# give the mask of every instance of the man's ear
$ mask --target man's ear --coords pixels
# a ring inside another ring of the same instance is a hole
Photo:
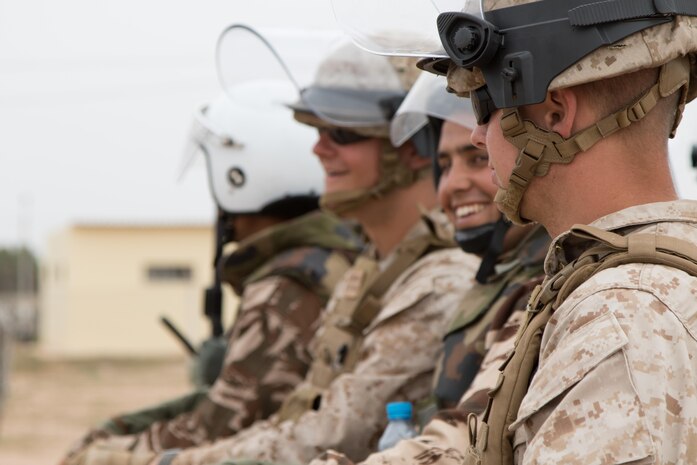
[[[578,101],[576,92],[570,89],[560,89],[549,92],[546,101],[542,104],[545,108],[544,115],[544,123],[546,127],[566,138],[575,133],[580,128],[578,122]]]
[[[397,149],[398,153],[400,157],[407,166],[412,170],[417,170],[431,164],[431,160],[427,157],[420,156],[416,150],[411,140],[409,140]]]

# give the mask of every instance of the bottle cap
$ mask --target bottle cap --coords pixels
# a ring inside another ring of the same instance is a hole
[[[410,420],[412,417],[412,404],[409,402],[394,402],[386,404],[386,408],[387,416],[388,420]]]

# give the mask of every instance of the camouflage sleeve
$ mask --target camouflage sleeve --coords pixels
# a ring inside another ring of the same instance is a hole
[[[359,465],[462,465],[469,442],[468,438],[467,415],[456,409],[440,411],[425,427],[421,434],[415,438],[402,440],[393,447],[389,449],[371,454]],[[310,465],[353,465],[353,463],[345,454],[330,450],[322,454],[310,462]]]
[[[646,267],[628,266],[598,274],[594,283],[590,281],[558,309],[545,332],[538,370],[520,407],[517,421],[511,426],[516,432],[517,455],[523,464],[548,464],[691,463],[697,456],[697,383],[697,342],[695,338],[697,311],[694,304],[695,280],[668,272],[665,267]],[[593,286],[601,287],[615,275],[628,274],[618,281],[628,287],[604,289],[593,293]],[[649,276],[653,282],[644,289],[631,289]]]
[[[278,462],[306,463],[323,450],[334,448],[342,451],[355,460],[362,460],[374,449],[386,423],[384,409],[387,402],[398,400],[418,400],[429,394],[434,365],[440,349],[442,338],[463,294],[471,284],[476,261],[457,250],[434,252],[418,262],[404,274],[406,278],[397,282],[385,297],[386,304],[367,332],[359,361],[353,372],[340,375],[331,385],[316,410],[306,412],[296,421],[273,422],[269,421],[259,422],[231,438],[219,441],[211,447],[191,449],[183,452],[173,460],[174,465],[214,464],[226,459],[243,457]]]
[[[221,374],[209,391],[207,396],[190,412],[182,414],[169,421],[156,422],[137,437],[135,450],[161,451],[165,449],[191,447],[233,434],[257,420],[268,417],[279,408],[283,399],[304,377],[310,362],[308,344],[314,334],[323,303],[320,297],[290,279],[280,276],[273,276],[248,285],[242,294],[240,312],[229,337],[229,344]]]
[[[487,402],[487,392],[495,386],[499,373],[499,367],[513,349],[516,332],[525,317],[525,306],[531,290],[538,279],[534,279],[521,286],[513,285],[504,292],[493,308],[497,309],[490,327],[486,331],[482,345],[485,355],[477,374],[455,408],[439,411],[424,428],[420,435],[414,438],[400,441],[393,448],[371,454],[361,465],[459,465],[463,463],[469,444],[468,415],[473,413],[479,416],[484,412]],[[331,451],[316,458],[310,465],[348,465],[347,458],[336,452]]]
[[[118,449],[114,448],[112,444],[97,440],[87,448],[59,463],[62,465],[157,465],[162,459],[152,452],[141,452],[135,453],[122,448]]]

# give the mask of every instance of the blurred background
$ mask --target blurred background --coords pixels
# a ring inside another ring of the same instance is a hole
[[[140,407],[190,391],[188,355],[159,322],[160,315],[166,315],[197,344],[209,334],[209,324],[202,314],[203,289],[211,282],[214,239],[212,227],[215,215],[203,163],[194,166],[178,181],[183,152],[194,109],[221,93],[214,63],[216,39],[225,26],[239,22],[266,29],[336,29],[328,0],[198,0],[0,0],[0,315],[0,465],[53,464],[88,427],[117,412]],[[234,312],[235,300],[227,289],[225,315],[229,322]]]
[[[202,163],[192,168],[182,180],[178,180],[183,150],[194,108],[220,93],[214,62],[215,40],[226,25],[242,22],[258,28],[336,30],[329,0],[0,0],[0,463],[4,465],[53,464],[88,427],[114,413],[147,405],[188,391],[187,356],[178,343],[161,325],[158,317],[166,315],[197,343],[210,331],[202,313],[203,290],[211,280],[214,211]],[[697,104],[693,104],[669,149],[681,197],[697,198],[697,185],[692,148],[697,140]],[[229,321],[234,313],[235,297],[227,294],[225,314]]]

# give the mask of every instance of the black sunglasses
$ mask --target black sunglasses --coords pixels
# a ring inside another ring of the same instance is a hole
[[[371,137],[366,136],[362,135],[350,130],[341,128],[321,128],[319,133],[327,133],[330,139],[335,143],[339,145],[348,145],[370,139]]]
[[[497,109],[488,91],[487,86],[483,86],[470,92],[470,97],[472,105],[478,125],[483,125],[488,123],[491,116]]]

